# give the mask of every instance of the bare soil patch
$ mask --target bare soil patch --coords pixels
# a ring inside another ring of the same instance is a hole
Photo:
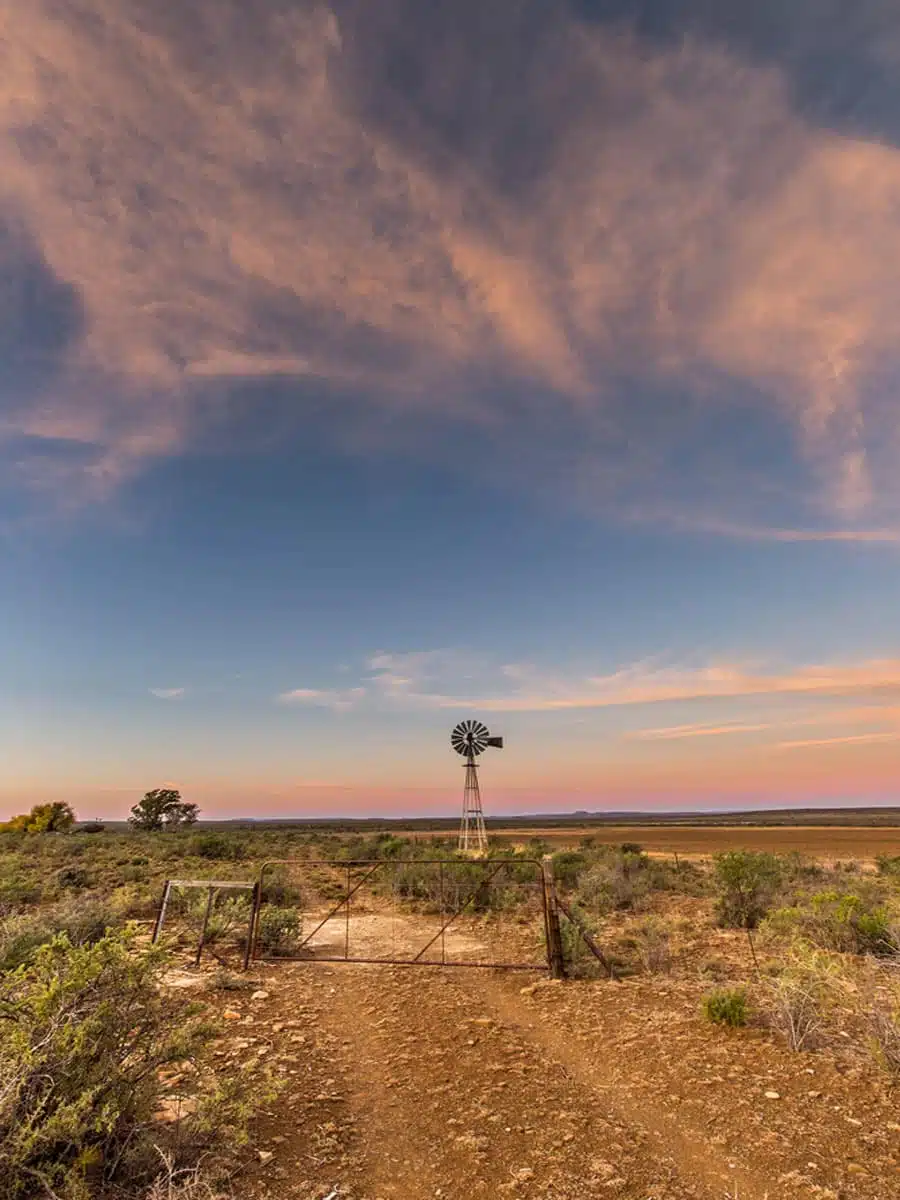
[[[309,962],[268,966],[260,977],[262,995],[221,996],[233,1015],[223,1022],[222,1053],[246,1057],[248,1084],[261,1060],[281,1074],[286,1089],[259,1126],[260,1161],[243,1174],[239,1194],[253,1200],[278,1196],[309,1200],[452,1200],[504,1196],[556,1200],[601,1196],[628,1200],[889,1200],[900,1195],[900,1124],[891,1083],[854,1040],[818,1053],[792,1053],[765,1027],[727,1031],[704,1022],[699,1005],[710,979],[696,970],[613,981],[551,983],[543,976],[433,968],[334,966]],[[695,958],[715,953],[720,978],[737,980],[746,970],[747,943],[741,934],[711,930],[696,909],[689,949]],[[506,949],[501,929],[472,923],[457,934],[496,952]],[[359,916],[370,949],[383,950],[390,926],[382,916]],[[415,916],[403,918],[404,936],[417,945],[423,928]]]
[[[412,957],[430,945],[426,955],[440,958],[442,949],[451,960],[476,959],[485,953],[485,943],[471,934],[452,927],[441,934],[441,923],[435,918],[413,917],[398,913],[371,913],[359,915],[353,914],[348,919],[343,915],[331,917],[314,933],[306,945],[312,957],[343,956],[347,950],[352,958],[387,958]],[[315,929],[322,917],[308,912],[304,917],[304,929]]]

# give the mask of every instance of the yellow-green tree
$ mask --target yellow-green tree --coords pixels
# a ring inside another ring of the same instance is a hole
[[[75,822],[75,815],[71,807],[63,802],[52,802],[34,806],[29,814],[20,814],[1,826],[2,829],[23,831],[29,833],[69,832]]]

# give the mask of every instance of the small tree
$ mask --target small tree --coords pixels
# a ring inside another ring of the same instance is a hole
[[[715,856],[715,872],[718,891],[717,912],[719,923],[724,926],[753,930],[767,913],[781,878],[781,867],[777,857],[768,853],[745,851],[729,851]]]
[[[199,810],[196,804],[184,802],[179,791],[171,788],[158,788],[147,792],[139,804],[132,807],[129,823],[137,830],[150,831],[159,831],[167,828],[192,825],[197,821]]]
[[[32,833],[68,832],[75,823],[75,814],[70,806],[63,802],[52,802],[33,807],[30,813],[16,816],[2,827],[8,830],[16,830]]]

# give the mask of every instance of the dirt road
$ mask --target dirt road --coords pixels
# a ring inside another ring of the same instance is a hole
[[[225,1045],[245,1056],[248,1082],[264,1060],[286,1079],[286,1089],[258,1130],[262,1162],[244,1175],[240,1195],[319,1200],[445,1200],[507,1196],[567,1200],[607,1196],[622,1200],[778,1200],[792,1198],[889,1200],[900,1195],[900,1125],[894,1123],[893,1099],[879,1075],[821,1056],[789,1053],[761,1033],[712,1031],[698,1018],[696,998],[674,981],[572,984],[480,971],[327,965],[283,965],[264,972],[258,997],[233,1003]]]

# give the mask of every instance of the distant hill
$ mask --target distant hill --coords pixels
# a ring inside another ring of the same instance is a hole
[[[730,812],[700,812],[687,810],[678,812],[652,813],[631,810],[491,816],[485,818],[489,829],[557,829],[598,826],[695,826],[712,827],[735,826],[900,826],[900,806],[857,808],[817,808],[750,810]],[[439,817],[397,817],[243,818],[223,820],[202,820],[193,828],[313,828],[338,832],[370,831],[374,829],[437,832],[455,830],[459,822],[458,814]],[[104,822],[111,829],[127,829],[127,822]]]

